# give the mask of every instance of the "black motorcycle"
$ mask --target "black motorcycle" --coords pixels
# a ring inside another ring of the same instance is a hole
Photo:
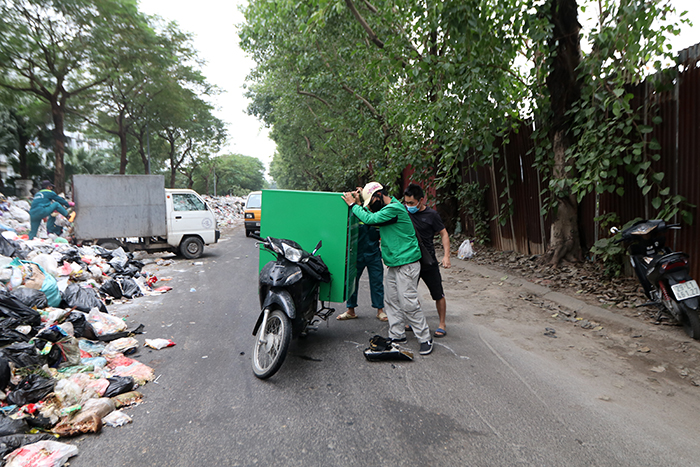
[[[665,233],[669,230],[681,229],[678,224],[667,224],[662,220],[642,220],[621,231],[621,238],[615,242],[624,242],[630,257],[630,262],[646,295],[651,301],[640,306],[657,305],[660,309],[657,318],[657,323],[663,311],[667,312],[683,325],[685,332],[694,339],[700,340],[700,320],[698,313],[700,290],[696,282],[689,276],[688,255],[682,252],[675,252],[665,245]]]
[[[323,246],[320,241],[312,253],[305,252],[300,245],[291,240],[268,237],[264,239],[256,235],[250,235],[260,241],[259,245],[276,256],[276,260],[267,263],[259,274],[259,294],[261,311],[252,333],[256,337],[253,352],[252,365],[254,374],[261,379],[267,379],[278,371],[285,359],[291,338],[306,334],[309,329],[317,329],[316,323],[329,318],[336,309],[326,307],[323,301],[318,309],[319,287],[321,282],[330,282],[331,276],[327,266],[316,253]]]

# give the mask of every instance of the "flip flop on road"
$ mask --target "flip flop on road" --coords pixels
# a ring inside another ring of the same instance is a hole
[[[434,333],[434,337],[439,338],[446,336],[446,330],[442,328],[437,328]]]
[[[377,315],[377,319],[378,319],[383,322],[389,321],[388,320],[388,318],[385,312],[382,312]]]
[[[345,320],[356,319],[358,318],[357,315],[353,315],[349,314],[347,311],[337,316],[336,320]]]

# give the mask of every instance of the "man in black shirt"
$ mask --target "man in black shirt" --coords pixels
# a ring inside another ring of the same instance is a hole
[[[423,189],[419,185],[411,183],[406,189],[404,195],[404,202],[414,223],[417,232],[423,244],[433,257],[435,267],[421,267],[420,277],[427,286],[436,305],[440,323],[433,336],[438,338],[446,336],[446,304],[439,267],[441,266],[437,261],[433,241],[435,234],[440,235],[444,251],[442,262],[443,267],[451,268],[450,255],[450,243],[449,236],[438,213],[425,205],[425,198]]]

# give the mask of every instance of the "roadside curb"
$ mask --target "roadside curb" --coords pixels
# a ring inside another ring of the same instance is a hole
[[[466,270],[478,274],[500,278],[507,276],[503,281],[521,287],[528,292],[541,298],[555,303],[576,312],[577,316],[596,321],[603,322],[619,327],[623,331],[634,333],[656,334],[660,331],[659,327],[631,318],[619,315],[604,308],[587,304],[583,301],[557,291],[553,291],[548,287],[533,283],[519,277],[512,277],[505,271],[465,261],[459,260],[458,266],[453,263],[452,267]],[[669,337],[679,341],[687,342],[692,340],[681,331],[679,335],[673,332],[666,333]]]

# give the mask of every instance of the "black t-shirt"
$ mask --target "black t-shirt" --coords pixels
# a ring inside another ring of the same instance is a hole
[[[435,257],[435,251],[433,242],[434,236],[445,228],[439,215],[434,209],[426,207],[423,211],[418,211],[414,214],[410,214],[415,226],[416,230],[420,237],[423,244],[431,254]]]

